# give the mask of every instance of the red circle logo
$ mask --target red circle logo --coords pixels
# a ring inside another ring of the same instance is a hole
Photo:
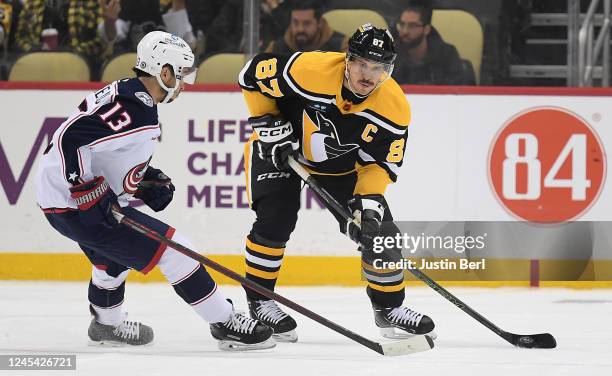
[[[546,107],[527,110],[510,119],[502,128],[494,140],[489,153],[489,180],[498,199],[509,212],[523,220],[541,223],[551,223],[569,221],[582,215],[596,200],[602,188],[606,169],[604,149],[595,132],[588,123],[575,114],[563,109]]]
[[[142,180],[149,161],[139,164],[130,169],[126,175],[125,175],[123,183],[123,187],[125,192],[132,195],[135,194],[138,188],[138,185]]]

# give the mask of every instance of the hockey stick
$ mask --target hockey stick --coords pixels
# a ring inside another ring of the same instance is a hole
[[[429,286],[449,301],[469,315],[477,321],[504,339],[515,346],[525,348],[556,348],[556,340],[551,334],[547,333],[527,335],[521,335],[508,332],[503,330],[459,299],[425,274],[417,268],[409,268],[409,271],[417,278]],[[316,181],[304,167],[291,156],[288,161],[290,166],[305,182],[324,202],[330,210],[338,214],[349,223],[354,221],[352,214],[324,189]]]
[[[233,271],[186,247],[127,217],[114,207],[112,211],[118,222],[142,234],[147,237],[172,248],[181,253],[240,283],[244,286],[284,305],[321,324],[334,331],[380,354],[388,356],[396,356],[429,350],[434,347],[433,340],[427,336],[416,336],[411,338],[393,342],[385,343],[374,342],[335,323],[308,309],[291,300],[280,295],[254,282],[249,280]]]

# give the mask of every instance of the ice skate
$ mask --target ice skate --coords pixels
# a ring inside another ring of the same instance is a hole
[[[103,324],[98,322],[95,315],[90,324],[88,331],[88,335],[90,339],[89,345],[96,346],[108,346],[112,347],[131,346],[142,346],[152,344],[154,337],[153,329],[149,326],[143,324],[139,322],[127,320],[127,312],[123,321],[117,326]]]
[[[295,320],[290,316],[279,308],[275,301],[271,300],[249,300],[248,303],[251,317],[256,319],[269,326],[274,330],[273,338],[279,342],[297,342],[298,338],[295,328],[297,327]]]
[[[408,338],[415,335],[427,335],[433,339],[437,339],[437,335],[433,330],[435,326],[430,317],[412,310],[404,306],[394,307],[387,307],[373,306],[376,325],[380,328],[380,332],[383,337],[393,339],[397,339]]]
[[[211,323],[210,328],[212,336],[219,341],[218,345],[221,350],[228,351],[241,351],[265,349],[276,347],[275,341],[271,338],[273,331],[270,327],[254,319],[252,319],[240,312],[233,310],[230,316],[225,322]]]

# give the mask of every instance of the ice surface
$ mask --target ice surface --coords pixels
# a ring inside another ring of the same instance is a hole
[[[128,283],[126,287],[126,307],[131,317],[153,326],[156,337],[153,346],[142,348],[100,348],[87,346],[87,329],[90,318],[87,305],[87,283],[31,282],[0,282],[0,354],[77,354],[77,371],[0,371],[0,375],[84,375],[99,376],[144,375],[237,375],[244,376],[297,375],[453,376],[472,375],[517,376],[612,375],[612,290],[590,290],[507,288],[490,289],[476,288],[448,288],[456,295],[505,330],[522,334],[550,332],[557,338],[559,348],[552,350],[534,350],[514,348],[427,287],[408,288],[406,304],[429,315],[435,320],[438,337],[434,350],[397,358],[383,357],[296,313],[299,342],[294,344],[282,343],[273,349],[254,352],[230,353],[219,351],[205,323],[177,296],[169,285]],[[327,287],[307,288],[279,287],[278,292],[346,327],[376,341],[383,341],[374,325],[371,309],[364,289]],[[246,306],[243,290],[237,287],[222,286],[223,291],[243,310]]]

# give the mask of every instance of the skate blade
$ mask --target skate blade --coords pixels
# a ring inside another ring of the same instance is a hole
[[[402,330],[394,328],[380,328],[380,333],[384,338],[393,339],[406,339],[414,337],[419,335],[406,332]],[[437,340],[437,333],[433,330],[428,333],[423,334],[429,336],[433,340]]]
[[[267,349],[273,348],[276,346],[276,342],[271,339],[258,343],[254,344],[247,344],[235,341],[230,341],[226,340],[218,341],[218,346],[220,350],[225,351],[237,352],[240,351],[249,351]]]
[[[271,336],[273,337],[275,341],[280,342],[290,343],[294,343],[298,341],[298,337],[296,332],[295,330],[291,330],[286,332],[280,333],[275,333]]]
[[[153,345],[153,341],[150,342],[145,344],[139,345],[134,345],[123,342],[115,341],[104,340],[102,341],[95,341],[92,340],[88,341],[88,346],[97,347],[115,348],[116,347],[148,347]]]
[[[400,340],[388,343],[382,343],[381,347],[383,355],[388,356],[397,356],[406,355],[410,354],[429,350],[434,348],[434,343],[432,339],[427,335],[414,335],[412,338]]]

